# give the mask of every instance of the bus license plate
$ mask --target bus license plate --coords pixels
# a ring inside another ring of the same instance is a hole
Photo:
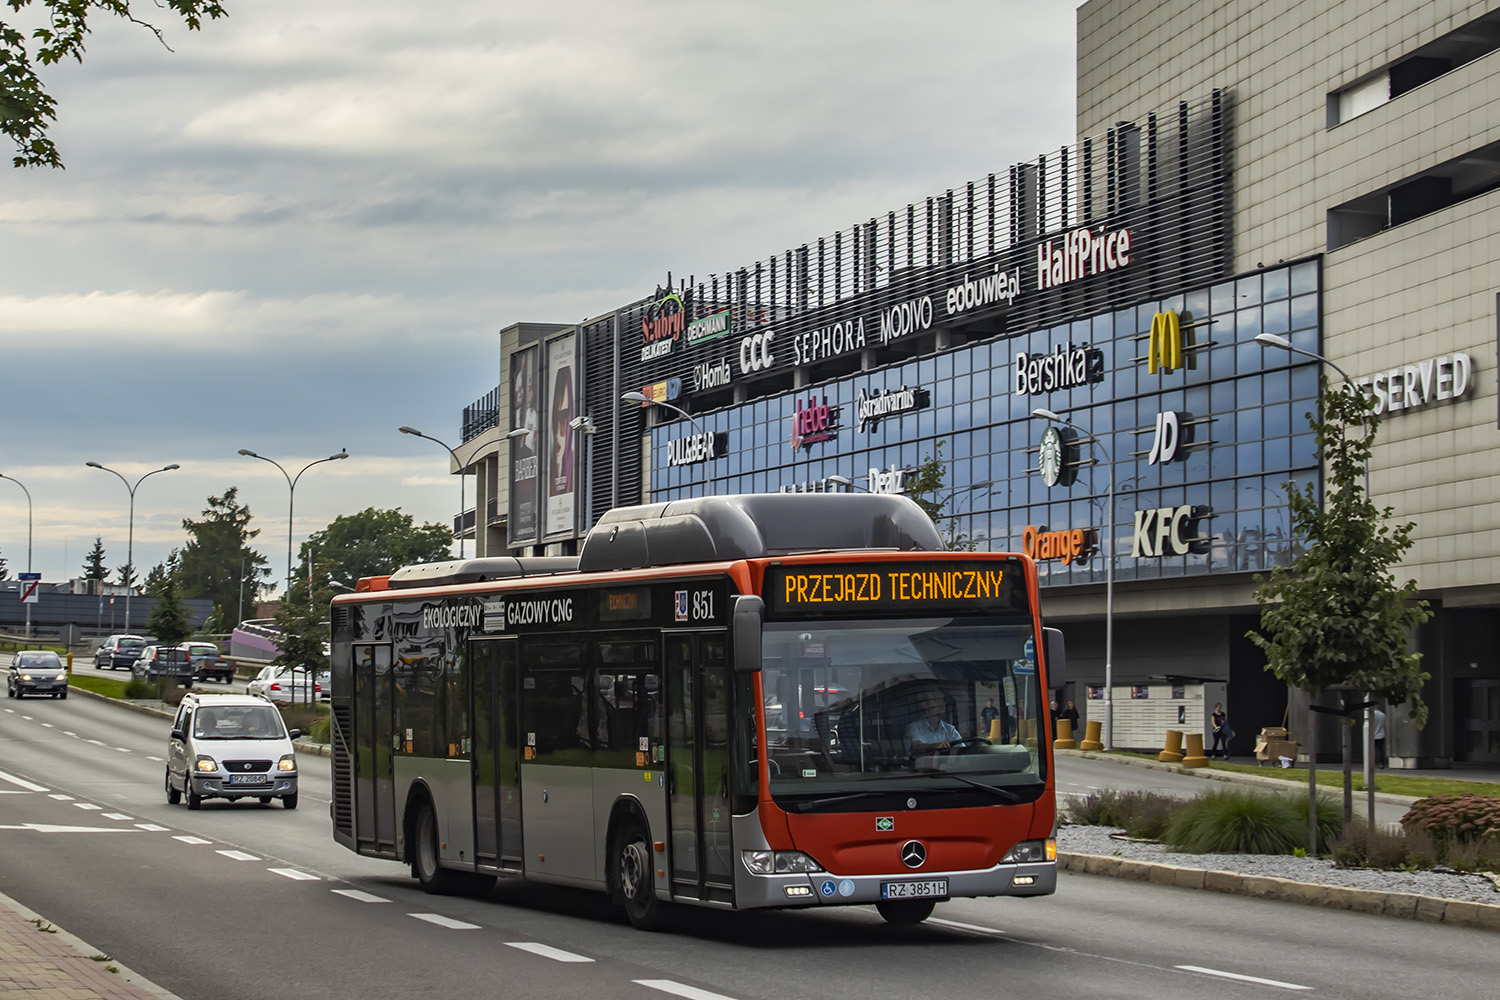
[[[927,897],[946,897],[948,893],[948,881],[944,879],[921,881],[883,882],[881,886],[882,899],[892,899]]]
[[[229,783],[236,785],[263,784],[270,782],[269,776],[264,774],[235,774],[229,776]]]

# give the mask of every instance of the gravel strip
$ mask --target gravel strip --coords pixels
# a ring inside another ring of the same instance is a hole
[[[1386,892],[1396,892],[1477,903],[1500,904],[1500,889],[1486,876],[1427,871],[1411,872],[1368,869],[1339,869],[1329,860],[1282,855],[1200,854],[1173,853],[1160,844],[1135,842],[1116,838],[1120,831],[1104,827],[1065,825],[1058,830],[1058,851],[1065,853],[1121,857],[1130,860],[1157,863],[1180,868],[1211,870],[1285,879],[1292,881]]]

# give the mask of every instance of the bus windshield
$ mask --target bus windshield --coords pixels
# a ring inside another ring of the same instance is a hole
[[[768,624],[764,638],[762,679],[771,795],[781,803],[807,809],[810,796],[820,804],[877,792],[906,792],[924,787],[992,793],[988,801],[1031,801],[1041,791],[1045,756],[1037,751],[1045,700],[1036,675],[1033,628],[1029,619],[940,618],[876,623],[822,622]]]

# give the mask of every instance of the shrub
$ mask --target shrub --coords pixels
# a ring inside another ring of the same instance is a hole
[[[156,696],[156,689],[155,685],[134,677],[124,685],[123,697],[127,699],[148,699]]]
[[[1075,799],[1069,806],[1069,821],[1079,825],[1105,826],[1124,829],[1130,836],[1145,839],[1160,839],[1164,833],[1173,812],[1181,803],[1177,800],[1157,793],[1136,791],[1124,792],[1107,789],[1092,793],[1082,800]]]
[[[1457,842],[1449,844],[1443,862],[1449,867],[1459,871],[1495,873],[1500,871],[1500,837],[1492,835],[1478,840]]]
[[[322,715],[313,722],[309,728],[307,737],[311,742],[325,744],[330,743],[331,717],[327,715]]]
[[[1331,842],[1329,853],[1339,868],[1368,868],[1391,870],[1431,867],[1435,853],[1425,835],[1409,836],[1398,826],[1378,826],[1372,829],[1361,823],[1353,823]]]
[[[1500,838],[1500,798],[1467,793],[1456,795],[1434,795],[1415,802],[1401,820],[1402,827],[1408,831],[1423,830],[1442,847],[1451,842],[1467,844],[1489,837]]]
[[[1172,847],[1190,853],[1289,854],[1307,843],[1307,808],[1305,798],[1263,794],[1234,789],[1213,792],[1184,804],[1176,813],[1164,839]],[[1319,799],[1317,811],[1318,842],[1319,852],[1340,831],[1342,819],[1337,806]]]

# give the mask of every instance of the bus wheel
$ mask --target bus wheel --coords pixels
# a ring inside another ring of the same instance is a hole
[[[614,880],[623,898],[626,914],[636,928],[649,931],[660,929],[665,923],[665,905],[655,896],[651,846],[645,828],[638,818],[632,817],[626,821],[616,844]]]
[[[914,900],[889,900],[877,902],[877,909],[881,916],[889,923],[897,925],[913,925],[926,920],[933,912],[935,905],[935,899],[916,899]]]
[[[453,874],[440,866],[439,857],[438,830],[434,811],[429,801],[421,805],[415,824],[415,842],[412,848],[412,872],[425,892],[432,894],[447,894],[452,890]]]

